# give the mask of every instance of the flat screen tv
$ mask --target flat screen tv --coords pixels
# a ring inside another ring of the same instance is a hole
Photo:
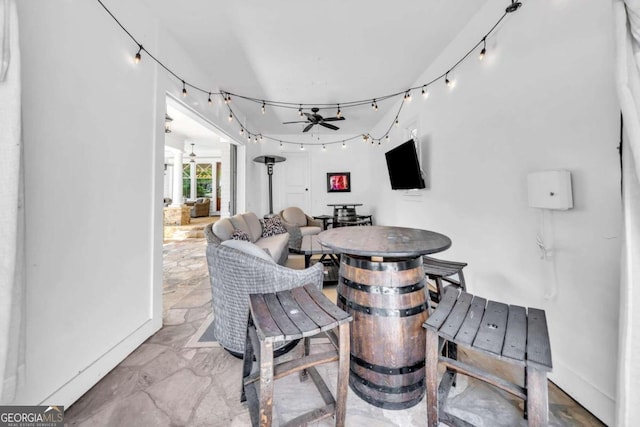
[[[386,160],[392,189],[397,190],[420,189],[426,188],[419,162],[413,138],[404,143],[385,153]]]

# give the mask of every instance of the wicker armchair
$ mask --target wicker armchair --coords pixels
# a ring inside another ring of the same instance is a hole
[[[312,283],[322,290],[323,276],[323,265],[319,263],[305,270],[296,270],[279,265],[269,260],[265,260],[230,247],[209,241],[206,251],[209,273],[212,289],[212,303],[214,319],[214,334],[220,345],[235,356],[242,357],[244,351],[246,330],[248,318],[249,293],[268,293],[290,289]],[[288,343],[283,343],[273,349],[283,347]]]
[[[313,218],[306,214],[299,207],[290,207],[283,210],[278,214],[282,217],[282,222],[290,236],[289,237],[289,249],[295,252],[300,250],[303,236],[318,234],[322,231],[322,221]]]

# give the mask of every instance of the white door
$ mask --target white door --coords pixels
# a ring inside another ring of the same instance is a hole
[[[287,153],[283,156],[286,157],[286,161],[278,165],[284,166],[283,204],[281,209],[292,206],[296,206],[302,209],[305,213],[309,214],[311,206],[310,181],[310,160],[308,152],[301,152],[297,153]]]

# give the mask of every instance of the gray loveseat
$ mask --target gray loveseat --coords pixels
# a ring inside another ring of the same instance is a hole
[[[210,224],[204,228],[208,244],[206,253],[212,292],[212,304],[214,320],[214,335],[221,346],[235,356],[242,357],[244,350],[248,313],[249,295],[253,293],[267,293],[290,289],[312,283],[322,290],[323,276],[323,265],[319,263],[305,270],[296,270],[280,265],[285,263],[288,256],[288,233],[272,237],[281,237],[272,241],[261,241],[270,237],[257,239],[255,243],[229,239],[221,239],[229,229],[226,225],[219,226],[215,233],[216,226]],[[262,247],[272,250],[268,247],[278,246],[274,250],[279,261],[278,264]],[[280,343],[273,349],[286,348],[288,343]],[[249,222],[258,231],[250,215]]]
[[[215,243],[220,244],[225,241],[231,240],[235,230],[240,230],[247,234],[251,243],[264,250],[266,249],[274,261],[281,265],[286,263],[288,255],[289,234],[285,233],[267,237],[262,237],[262,224],[256,215],[252,212],[242,213],[231,217],[221,219],[214,223],[212,227],[206,227],[205,234],[209,243]],[[209,228],[211,232],[207,234]]]

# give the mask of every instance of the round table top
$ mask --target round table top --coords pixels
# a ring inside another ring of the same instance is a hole
[[[321,232],[318,236],[320,243],[331,248],[334,252],[365,256],[399,257],[424,255],[443,251],[449,248],[452,242],[449,237],[439,233],[421,229],[385,226],[357,226],[355,227],[340,227]]]

